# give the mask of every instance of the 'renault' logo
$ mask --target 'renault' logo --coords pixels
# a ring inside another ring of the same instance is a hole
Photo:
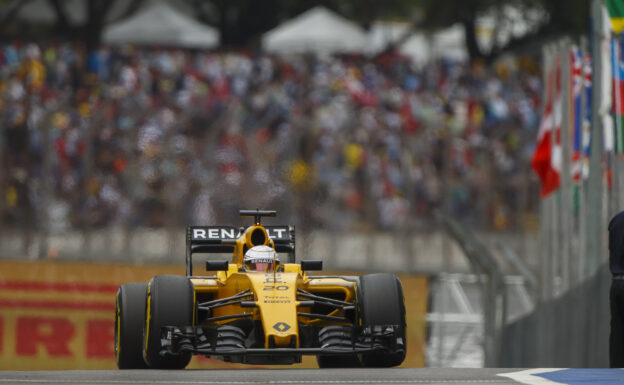
[[[272,327],[276,330],[280,332],[284,332],[291,328],[290,327],[289,325],[283,322],[278,322]]]

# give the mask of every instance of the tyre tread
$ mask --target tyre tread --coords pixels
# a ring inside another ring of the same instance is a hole
[[[193,318],[193,300],[194,292],[191,281],[187,277],[172,275],[160,275],[154,277],[150,282],[150,311],[149,320],[146,316],[143,339],[143,357],[148,366],[153,369],[185,369],[192,357],[191,352],[184,352],[177,355],[169,355],[161,356],[160,328],[166,326],[191,326]],[[147,322],[149,322],[149,334],[146,339]]]
[[[361,279],[361,288],[362,292],[361,309],[362,326],[366,326],[385,325],[399,325],[401,336],[405,344],[405,332],[406,328],[404,299],[402,287],[399,279],[394,274],[382,273],[365,275]],[[361,359],[363,366],[368,367],[391,367],[400,365],[405,359],[406,351],[403,350],[392,353],[384,352],[377,352],[362,354]]]
[[[115,348],[119,338],[119,351],[116,351],[116,363],[119,369],[141,369],[148,368],[142,357],[142,330],[145,317],[145,300],[147,287],[147,283],[128,283],[120,286],[116,296],[115,323]],[[119,316],[119,333],[117,330],[118,314]]]

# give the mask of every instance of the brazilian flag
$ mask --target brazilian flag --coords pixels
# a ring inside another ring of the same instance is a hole
[[[612,24],[613,30],[615,34],[619,34],[624,28],[624,0],[606,0],[607,11]]]

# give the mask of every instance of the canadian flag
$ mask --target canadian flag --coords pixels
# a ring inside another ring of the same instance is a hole
[[[533,156],[531,165],[537,174],[541,182],[541,197],[544,197],[559,188],[562,159],[562,153],[560,137],[562,118],[561,70],[558,56],[555,61],[555,70],[549,69],[547,73],[546,82],[546,95],[545,106],[539,129],[536,148]]]

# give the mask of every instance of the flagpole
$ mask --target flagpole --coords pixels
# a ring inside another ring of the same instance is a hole
[[[586,279],[594,273],[602,260],[607,260],[604,256],[604,220],[602,207],[603,203],[603,174],[602,166],[603,144],[603,112],[600,108],[603,104],[603,89],[604,85],[602,79],[603,75],[603,43],[605,38],[604,33],[603,4],[602,0],[593,0],[591,9],[593,42],[592,47],[592,95],[591,138],[589,164],[589,174],[588,179],[586,228],[587,232],[585,253],[587,260],[584,276]]]
[[[561,293],[562,275],[563,248],[562,221],[561,215],[562,209],[562,190],[561,186],[562,174],[562,157],[561,140],[563,112],[562,77],[562,61],[561,46],[560,42],[554,44],[552,48],[553,52],[554,65],[553,70],[553,90],[551,122],[551,154],[550,165],[559,175],[559,183],[556,190],[550,194],[552,200],[551,207],[552,225],[551,246],[552,250],[550,260],[551,281],[550,298],[556,297]]]
[[[585,152],[586,148],[585,143],[585,133],[587,109],[586,74],[586,56],[588,48],[587,38],[583,36],[580,40],[581,68],[581,93],[580,116],[581,124],[580,162],[581,172],[580,179],[577,184],[578,188],[578,202],[579,206],[578,217],[578,227],[577,231],[578,241],[578,249],[576,253],[574,267],[573,286],[582,282],[584,268],[585,258],[586,235],[585,231],[586,227],[586,194],[585,171]]]
[[[571,119],[572,153],[572,176],[573,180],[572,187],[572,204],[573,208],[572,221],[571,246],[569,264],[569,287],[575,286],[578,281],[578,272],[580,267],[579,260],[582,248],[582,238],[580,234],[582,216],[581,218],[582,170],[582,147],[581,143],[583,116],[583,92],[584,88],[583,73],[583,55],[582,42],[577,45],[573,45],[570,53],[573,72],[571,76],[571,104],[572,108]]]
[[[550,275],[550,260],[552,253],[550,246],[552,242],[551,225],[552,219],[550,211],[551,201],[551,196],[546,196],[539,200],[539,222],[540,226],[538,243],[539,247],[539,262],[540,266],[539,289],[539,293],[537,297],[539,302],[546,302],[550,297],[550,290],[552,277]],[[543,114],[542,119],[547,118],[546,113],[551,95],[551,48],[550,44],[546,44],[542,49],[542,107],[541,109]]]
[[[543,258],[543,298],[545,301],[553,298],[555,287],[555,279],[557,270],[558,242],[557,224],[558,220],[557,211],[557,199],[556,192],[552,192],[542,199],[544,207],[546,219],[545,224],[545,248],[546,252]],[[550,114],[546,117],[551,131],[550,149],[551,159],[554,146],[555,146],[555,128],[556,124],[555,111],[556,98],[557,94],[556,87],[557,55],[557,51],[556,44],[548,44],[546,54],[547,59],[546,64],[547,72],[546,76],[547,92],[547,103],[550,103]]]
[[[560,68],[561,94],[560,101],[562,104],[561,108],[562,118],[560,130],[560,137],[562,153],[561,174],[560,173],[561,182],[560,219],[559,229],[561,236],[560,240],[561,244],[559,267],[560,269],[560,284],[558,289],[558,293],[565,293],[569,287],[570,277],[571,247],[573,228],[573,219],[572,215],[573,207],[573,200],[571,160],[571,136],[570,134],[572,126],[571,111],[571,64],[570,59],[571,45],[568,39],[563,39],[559,46]]]

